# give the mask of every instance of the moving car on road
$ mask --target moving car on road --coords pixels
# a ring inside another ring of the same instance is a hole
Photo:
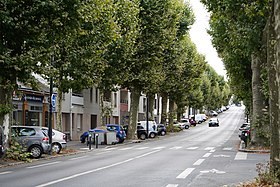
[[[219,122],[218,118],[211,118],[208,123],[209,127],[216,126],[218,127],[219,126]]]

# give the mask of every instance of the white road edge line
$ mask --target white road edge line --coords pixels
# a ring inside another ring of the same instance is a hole
[[[52,165],[60,163],[60,161],[56,162],[53,162],[44,164],[38,165],[27,167],[28,169],[39,168],[37,167],[42,167],[50,165]]]
[[[206,159],[199,159],[192,165],[199,165]]]
[[[95,172],[106,169],[123,164],[134,160],[138,158],[139,158],[152,154],[160,151],[161,150],[156,150],[142,155],[140,155],[134,158],[132,158],[119,162],[106,166],[102,167],[87,171],[79,173],[66,177],[56,180],[46,183],[39,185],[35,186],[38,187],[43,187],[58,183],[64,181],[68,180],[81,176]]]
[[[175,178],[179,179],[184,179],[196,168],[188,168],[185,170]]]
[[[3,175],[12,173],[12,171],[8,171],[4,172],[1,172],[0,175]]]
[[[69,160],[73,161],[71,160],[76,160],[88,157],[89,156],[80,156],[82,157],[77,157],[69,159]]]

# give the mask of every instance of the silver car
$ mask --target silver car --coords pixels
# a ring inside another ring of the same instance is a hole
[[[59,154],[61,151],[61,150],[66,148],[67,147],[66,136],[65,134],[57,130],[53,129],[52,130],[52,151],[55,153]],[[46,127],[42,127],[42,129],[47,135],[48,133],[48,128]]]
[[[40,128],[42,127],[34,126],[12,126],[11,129],[11,136],[23,147],[25,152],[30,152],[32,157],[35,158],[40,158],[43,153],[48,153],[50,149],[49,138],[45,132]]]

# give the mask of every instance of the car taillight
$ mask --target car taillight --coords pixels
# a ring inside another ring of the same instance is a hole
[[[63,138],[63,140],[66,140],[66,135],[64,133]]]
[[[44,137],[43,136],[42,141],[49,141],[49,138],[48,137]]]

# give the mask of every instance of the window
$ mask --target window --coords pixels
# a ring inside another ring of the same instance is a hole
[[[37,133],[36,132],[34,129],[30,128],[20,128],[19,132],[19,136],[33,136]]]
[[[90,88],[90,103],[92,103],[93,97],[93,88]]]
[[[82,114],[77,114],[77,129],[80,131],[82,128],[82,118],[83,118]]]
[[[98,89],[96,89],[95,92],[95,98],[97,104],[98,102]]]
[[[143,111],[146,111],[147,107],[147,99],[145,98],[143,98]]]
[[[114,93],[114,106],[116,109],[117,105],[117,93]]]

